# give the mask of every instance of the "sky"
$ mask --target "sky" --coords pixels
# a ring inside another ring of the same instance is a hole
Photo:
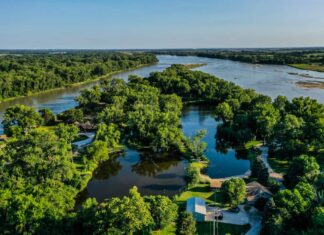
[[[173,48],[221,48],[276,47],[301,47],[324,46],[324,0],[0,0],[0,49],[128,49]]]

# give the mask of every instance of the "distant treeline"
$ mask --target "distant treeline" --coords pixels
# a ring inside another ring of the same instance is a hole
[[[324,48],[315,48],[313,49],[231,49],[222,50],[218,49],[185,49],[179,50],[160,50],[152,51],[156,54],[163,54],[183,56],[193,56],[213,58],[226,59],[257,64],[277,64],[281,65],[290,64],[306,64],[317,63],[324,64]]]
[[[0,56],[0,100],[8,98],[27,95],[36,92],[44,91],[50,89],[62,87],[81,82],[94,79],[101,76],[122,70],[132,69],[142,65],[155,63],[158,61],[155,55],[147,53],[135,53],[109,52],[104,51],[100,52],[77,52],[53,53],[13,54]]]

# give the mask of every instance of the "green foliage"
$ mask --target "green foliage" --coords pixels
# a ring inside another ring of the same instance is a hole
[[[234,116],[232,109],[232,107],[226,102],[222,102],[224,103],[220,103],[216,108],[215,115],[216,113],[216,119],[219,120],[219,119],[226,123],[232,120]]]
[[[72,124],[76,122],[83,122],[84,114],[83,116],[83,111],[81,109],[77,109],[73,108],[75,109],[70,109],[63,112],[58,115],[57,117],[65,123]]]
[[[179,216],[177,222],[177,227],[176,234],[183,235],[195,235],[196,233],[196,222],[191,214],[186,212],[182,212]]]
[[[44,121],[44,124],[48,126],[53,125],[54,125],[56,121],[56,117],[54,113],[49,109],[47,108],[42,108],[44,109],[40,109],[39,112]]]
[[[313,203],[316,195],[312,185],[306,183],[300,182],[295,188],[291,190],[287,189],[286,190],[282,190],[275,194],[274,198],[269,200],[265,211],[264,222],[263,234],[281,234],[286,233],[288,234],[293,233],[294,229],[301,230],[305,230],[308,225],[308,214],[311,212]]]
[[[184,137],[180,127],[180,117],[182,106],[181,99],[175,95],[161,95],[158,89],[147,84],[148,82],[139,77],[135,77],[127,85],[123,80],[117,79],[111,79],[104,82],[102,96],[103,105],[102,110],[98,115],[97,120],[104,123],[110,128],[119,129],[123,134],[128,143],[138,146],[142,146],[149,147],[156,151],[170,151],[175,150],[184,152]],[[100,132],[102,132],[104,126],[99,126]],[[109,130],[113,134],[112,129]]]
[[[258,182],[264,185],[266,185],[268,184],[269,176],[268,169],[263,161],[259,155],[252,163],[251,174],[251,176],[252,178],[256,178]]]
[[[87,157],[92,159],[96,162],[101,162],[108,159],[109,157],[109,149],[108,142],[103,141],[99,140],[96,140],[93,142],[88,146],[86,150],[86,155],[89,156]]]
[[[288,187],[292,188],[293,187],[300,181],[312,183],[316,178],[319,174],[320,172],[319,170],[320,168],[315,158],[311,156],[302,155],[302,156],[294,158],[291,163],[288,171],[286,176],[285,177],[285,181]]]
[[[193,137],[187,138],[186,144],[187,152],[187,154],[192,158],[198,160],[205,160],[206,158],[204,155],[204,153],[207,147],[207,143],[201,141],[203,137],[207,134],[207,130],[203,129],[198,131],[197,132]]]
[[[246,185],[243,179],[239,178],[234,178],[227,180],[222,183],[221,190],[224,196],[224,201],[234,207],[238,206],[240,203],[244,201],[246,194]]]
[[[201,168],[193,163],[190,163],[187,168],[186,171],[186,176],[188,183],[188,184],[190,187],[195,185],[199,183],[200,181],[200,174]]]
[[[118,232],[121,234],[130,234],[142,231],[149,231],[152,226],[153,226],[154,222],[149,209],[149,205],[145,203],[144,198],[137,192],[137,188],[133,187],[129,192],[129,196],[125,196],[121,199],[117,198],[113,198],[104,203],[100,205],[100,210],[98,213],[99,224],[97,233],[110,233],[112,228],[114,232]]]
[[[28,134],[20,136],[19,138],[11,140],[7,144],[3,150],[3,155],[0,163],[2,163],[3,174],[10,178],[11,177],[21,177],[25,180],[27,180],[32,183],[40,183],[48,179],[53,179],[63,181],[71,180],[75,171],[75,167],[72,163],[72,155],[71,146],[64,140],[58,138],[52,131],[38,131],[34,130]]]
[[[9,136],[15,136],[23,133],[27,133],[33,128],[37,127],[41,125],[43,121],[42,117],[36,111],[33,107],[29,107],[22,105],[16,105],[9,107],[6,111],[4,115],[2,123],[4,128],[4,132]]]
[[[323,232],[324,226],[324,207],[317,207],[316,209],[315,207],[314,213],[312,215],[312,222],[315,228],[318,229],[322,229]]]
[[[278,110],[275,109],[272,104],[260,104],[255,107],[253,111],[253,118],[257,126],[256,134],[260,136],[260,138],[265,139],[269,138],[273,133],[274,128],[275,126],[278,122],[280,117],[279,114]]]
[[[106,142],[108,147],[110,148],[114,148],[118,146],[120,139],[121,134],[116,125],[112,123],[107,126],[105,123],[100,123],[98,126],[95,138],[95,140],[98,140]]]
[[[91,89],[87,89],[82,91],[80,96],[77,99],[81,107],[86,107],[91,108],[95,107],[100,104],[101,98],[101,92],[98,84]]]
[[[305,48],[299,49],[270,49],[264,49],[242,50],[221,50],[205,49],[169,50],[161,50],[155,51],[155,53],[162,54],[174,55],[185,56],[195,56],[211,58],[227,59],[237,61],[239,61],[256,64],[277,64],[281,65],[294,64],[301,64],[305,63],[310,65],[314,63],[323,63],[323,56],[324,52],[323,49],[309,49],[305,50]]]
[[[159,196],[148,196],[144,198],[146,203],[149,205],[150,211],[151,214],[154,221],[154,229],[163,229],[172,223],[176,221],[178,214],[178,206],[167,197],[165,196],[157,195]]]
[[[75,125],[71,125],[60,123],[55,128],[55,133],[59,138],[64,140],[68,143],[72,143],[77,137],[79,132],[79,130]]]
[[[32,93],[65,86],[94,79],[100,76],[123,70],[132,69],[142,65],[157,63],[156,55],[144,53],[126,53],[104,52],[68,52],[64,54],[52,54],[46,53],[34,54],[23,54],[19,56],[13,55],[0,56],[0,100],[7,98],[26,95]]]

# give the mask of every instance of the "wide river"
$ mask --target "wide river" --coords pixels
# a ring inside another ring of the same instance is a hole
[[[98,201],[102,201],[105,197],[120,196],[125,195],[131,186],[136,185],[142,194],[163,194],[171,196],[177,194],[185,185],[184,175],[187,162],[176,156],[157,156],[153,159],[149,153],[141,152],[128,148],[123,155],[115,156],[103,164],[95,171],[94,176],[83,193],[83,197],[96,197]],[[318,81],[324,78],[324,73],[299,70],[287,66],[269,65],[256,65],[217,59],[194,57],[184,57],[163,55],[158,57],[158,64],[119,74],[114,76],[127,79],[130,74],[136,74],[140,76],[145,76],[154,71],[161,71],[173,64],[184,64],[203,63],[207,65],[195,69],[215,75],[226,80],[231,81],[245,88],[252,88],[261,93],[274,97],[278,95],[284,95],[291,99],[297,96],[309,96],[324,104],[324,91],[320,89],[309,89],[298,87],[295,83],[299,81],[313,80]],[[211,160],[206,172],[211,177],[224,177],[243,174],[250,168],[250,162],[234,150],[230,149],[225,153],[217,151],[215,137],[217,124],[212,115],[213,107],[192,105],[184,107],[182,115],[183,132],[187,135],[192,135],[196,130],[204,128],[209,132],[203,140],[209,144],[205,155]],[[17,103],[32,106],[39,108],[47,107],[58,113],[76,106],[75,98],[79,95],[82,89],[91,87],[99,82],[93,82],[81,86],[68,88],[28,97],[21,98],[0,104],[0,122],[6,108]],[[295,74],[306,74],[315,78],[306,78]]]

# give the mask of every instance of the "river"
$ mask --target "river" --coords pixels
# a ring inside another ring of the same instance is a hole
[[[177,156],[157,156],[152,160],[150,153],[140,152],[128,148],[123,155],[115,156],[103,164],[95,171],[94,176],[83,193],[83,197],[94,197],[101,202],[105,197],[120,196],[125,195],[131,186],[136,185],[142,194],[163,194],[171,196],[177,194],[185,185],[184,175],[187,162]],[[226,80],[231,81],[245,88],[252,88],[261,93],[274,97],[278,95],[285,95],[290,99],[297,96],[309,96],[324,104],[324,92],[320,89],[306,89],[296,86],[295,82],[307,79],[294,74],[308,74],[314,77],[324,77],[324,73],[304,71],[286,66],[268,65],[256,65],[217,59],[194,57],[164,56],[158,56],[158,64],[119,74],[113,76],[125,79],[131,74],[136,74],[140,76],[145,76],[154,71],[161,71],[173,64],[178,63],[184,64],[203,63],[207,65],[195,69],[213,74]],[[250,162],[231,148],[225,153],[217,151],[215,136],[217,123],[212,115],[213,107],[191,105],[183,107],[182,120],[183,130],[186,135],[192,135],[196,130],[204,128],[209,132],[203,140],[209,144],[205,155],[211,160],[206,172],[211,177],[224,177],[246,173],[250,166]],[[6,108],[17,103],[32,106],[39,108],[47,107],[58,113],[76,106],[75,98],[79,95],[82,89],[91,87],[99,82],[94,82],[80,86],[57,90],[33,96],[16,99],[0,104],[0,121]]]

